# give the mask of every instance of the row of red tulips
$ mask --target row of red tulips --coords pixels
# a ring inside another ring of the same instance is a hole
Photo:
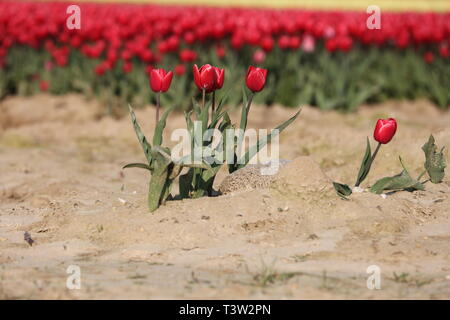
[[[144,91],[149,83],[142,76],[149,77],[154,68],[170,68],[179,79],[195,77],[191,70],[194,64],[212,64],[228,69],[229,85],[225,85],[227,91],[241,79],[248,65],[253,64],[270,70],[268,80],[270,89],[259,97],[257,102],[269,104],[277,102],[287,105],[313,104],[325,109],[339,108],[350,109],[361,103],[381,101],[387,98],[406,98],[426,97],[444,107],[450,103],[446,75],[449,63],[450,13],[397,13],[381,12],[381,29],[368,29],[367,24],[368,13],[355,12],[187,7],[124,4],[80,4],[80,29],[69,29],[66,22],[74,16],[65,12],[70,3],[54,3],[3,1],[0,5],[0,95],[34,92],[36,86],[29,80],[37,80],[38,88],[56,93],[79,91],[101,95],[105,92],[126,101],[140,96],[140,102],[150,98]],[[177,82],[177,93],[165,95],[177,104],[183,104],[176,98],[191,95],[194,88],[185,80]],[[404,71],[390,71],[403,66]],[[411,67],[419,70],[411,75]],[[240,96],[235,94],[236,102],[240,101]],[[337,81],[330,82],[330,76]],[[143,104],[135,101],[134,105]]]
[[[181,50],[186,46],[209,41],[217,44],[217,55],[222,56],[226,54],[220,41],[228,38],[232,48],[238,50],[247,45],[260,48],[268,53],[276,46],[284,50],[296,50],[313,51],[317,39],[324,39],[327,51],[349,51],[355,42],[366,45],[406,47],[425,45],[437,45],[442,56],[448,56],[450,35],[450,14],[426,13],[382,13],[382,22],[381,29],[369,30],[366,25],[368,15],[364,12],[335,12],[292,10],[264,10],[225,8],[226,9],[190,7],[164,7],[121,4],[80,4],[81,26],[79,30],[69,30],[66,25],[68,15],[65,11],[69,4],[63,3],[20,3],[14,2],[0,2],[0,58],[4,58],[9,48],[15,44],[26,45],[35,48],[43,47],[51,53],[58,65],[63,66],[67,63],[69,52],[74,49],[80,49],[87,57],[94,58],[106,57],[103,69],[111,68],[119,59],[128,61],[135,56],[149,64],[161,62],[166,53],[179,52],[180,62],[193,62],[198,54],[190,50]]]

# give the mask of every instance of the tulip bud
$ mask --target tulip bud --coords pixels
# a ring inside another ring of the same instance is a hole
[[[386,144],[389,143],[395,134],[397,129],[397,124],[395,119],[391,118],[387,119],[379,119],[377,122],[374,132],[374,139],[378,142],[382,144]]]
[[[200,69],[198,68],[196,64],[195,64],[193,68],[194,80],[195,83],[199,89],[208,93],[214,91],[216,88],[216,79],[217,77],[216,68],[208,64],[203,65]],[[223,79],[222,82],[223,84]]]
[[[268,71],[266,69],[250,66],[247,72],[246,79],[246,84],[249,89],[254,92],[258,92],[262,90],[263,89],[266,82],[267,74]]]
[[[162,69],[152,69],[150,73],[150,85],[151,89],[155,92],[165,92],[169,89],[172,79],[173,75],[172,71],[171,71],[167,73],[164,69],[160,68]]]

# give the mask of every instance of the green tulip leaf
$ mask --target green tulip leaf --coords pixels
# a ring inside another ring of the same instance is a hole
[[[425,190],[425,186],[417,180],[412,178],[402,162],[400,157],[400,161],[403,167],[403,169],[401,173],[391,177],[386,177],[379,180],[370,188],[370,191],[376,194],[380,194],[384,191],[398,191],[405,190],[409,191],[420,190]]]
[[[259,139],[256,144],[250,147],[247,151],[243,157],[242,161],[238,161],[236,170],[245,167],[250,160],[268,143],[275,137],[279,134],[287,127],[297,118],[301,111],[301,108],[296,114],[273,130],[266,136]]]
[[[195,170],[191,169],[185,174],[180,176],[179,179],[179,190],[181,198],[188,198],[193,188],[192,187],[192,183],[194,171]]]
[[[333,182],[333,185],[339,197],[344,198],[342,199],[347,199],[347,196],[349,196],[352,194],[352,190],[348,185],[335,182]]]
[[[429,176],[432,183],[441,183],[445,175],[445,166],[446,168],[445,158],[443,153],[444,147],[438,152],[433,135],[430,135],[428,142],[422,146],[422,150],[424,151],[426,159],[424,166]]]
[[[371,149],[369,141],[369,138],[367,138],[367,143],[366,150],[360,167],[355,186],[359,186],[367,176],[370,170],[372,160]]]
[[[134,129],[146,157],[149,163],[151,163],[152,159],[151,154],[151,146],[148,142],[140,127],[139,123],[138,123],[134,112],[131,106],[132,105],[128,105],[131,118]]]
[[[228,92],[222,96],[215,111],[217,114],[221,113],[221,111],[223,108],[228,98]]]
[[[149,165],[148,164],[140,163],[131,163],[126,165],[121,169],[132,168],[140,168],[145,169],[151,171],[151,169]]]
[[[203,158],[197,161],[201,163],[196,163],[194,160],[192,155],[187,155],[174,163],[182,167],[193,168],[198,168],[208,170],[212,170],[211,166],[207,163],[203,161],[202,162]]]
[[[195,99],[193,96],[192,101],[193,107],[193,111],[195,112],[197,117],[199,117],[201,112],[201,108],[199,104]]]
[[[246,130],[248,113],[247,107],[248,103],[248,99],[247,94],[245,88],[243,88],[243,103],[241,111],[240,129],[244,130],[244,131]]]
[[[153,139],[153,145],[156,146],[161,146],[163,139],[163,132],[166,125],[166,121],[169,114],[173,109],[175,107],[171,107],[166,110],[157,124],[155,128]]]
[[[193,111],[192,110],[188,112],[186,112],[184,113],[187,126],[188,131],[191,133],[193,130],[194,125],[193,124],[191,117]]]

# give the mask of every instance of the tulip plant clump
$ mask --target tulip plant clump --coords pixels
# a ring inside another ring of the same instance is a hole
[[[148,163],[134,163],[128,164],[123,168],[141,168],[150,171],[151,177],[149,185],[148,200],[149,211],[154,211],[171,197],[171,187],[175,179],[179,176],[180,198],[194,198],[214,195],[213,185],[217,173],[224,163],[223,161],[208,161],[212,159],[223,159],[223,151],[213,144],[212,137],[205,139],[203,133],[214,128],[220,133],[222,142],[230,143],[226,136],[226,130],[239,128],[243,133],[247,128],[247,122],[253,98],[255,94],[263,90],[267,77],[267,70],[250,66],[246,75],[246,86],[250,91],[248,99],[245,89],[240,122],[237,126],[231,122],[228,112],[223,110],[226,96],[222,97],[216,106],[216,91],[223,87],[225,76],[225,70],[206,64],[199,68],[197,64],[193,66],[194,81],[201,94],[201,102],[199,103],[193,99],[192,111],[185,112],[186,125],[191,141],[191,154],[174,161],[170,148],[163,146],[163,133],[169,113],[174,108],[168,108],[159,119],[160,95],[169,89],[172,79],[172,71],[167,72],[163,69],[152,69],[150,77],[150,87],[156,95],[156,125],[151,143],[147,140],[138,123],[133,109],[129,105],[129,110],[133,126]],[[233,157],[227,165],[230,173],[243,167],[268,143],[298,117],[300,110],[295,115],[258,140],[255,145],[250,145],[242,156],[242,150],[243,134],[232,138],[232,146],[228,145],[226,149],[233,151]],[[200,135],[196,134],[198,129],[194,123],[193,118],[200,124]],[[181,175],[183,168],[187,168],[187,172]],[[201,158],[196,158],[199,153]],[[195,152],[200,149],[200,153]]]
[[[411,177],[400,156],[400,162],[403,169],[400,174],[390,177],[385,177],[375,182],[370,188],[370,192],[377,194],[381,194],[387,191],[392,192],[404,190],[408,191],[421,190],[425,190],[425,184],[429,181],[436,184],[442,182],[444,177],[446,164],[443,152],[444,146],[439,150],[435,143],[434,135],[430,135],[429,140],[423,145],[422,149],[425,155],[424,171],[416,178]],[[335,182],[332,183],[338,195],[345,199],[354,192],[361,192],[365,190],[359,187],[367,176],[378,152],[383,144],[388,144],[394,136],[397,130],[397,123],[395,119],[390,118],[388,119],[380,119],[377,121],[373,136],[378,143],[374,152],[372,153],[369,140],[367,137],[367,147],[357,177],[355,186],[352,190],[348,185]],[[421,182],[421,180],[426,173],[429,177]]]
[[[0,98],[11,94],[26,95],[44,91],[56,94],[79,92],[89,97],[99,98],[112,111],[120,113],[128,102],[137,107],[147,104],[151,96],[147,89],[147,78],[156,66],[173,70],[174,89],[161,96],[161,102],[187,111],[192,105],[183,97],[195,95],[197,89],[190,80],[193,76],[193,66],[209,63],[229,70],[223,90],[235,93],[227,98],[228,104],[238,106],[243,98],[240,81],[249,64],[271,70],[266,90],[255,97],[257,103],[269,105],[276,103],[289,106],[308,104],[324,109],[353,110],[363,103],[377,103],[393,98],[408,99],[427,98],[443,108],[450,106],[450,13],[381,12],[381,29],[368,29],[367,22],[369,16],[365,11],[287,10],[116,4],[80,3],[80,29],[70,29],[65,25],[69,15],[65,12],[70,3],[54,3],[22,1],[0,1]]]

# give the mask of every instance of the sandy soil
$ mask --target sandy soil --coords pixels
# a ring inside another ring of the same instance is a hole
[[[101,106],[75,95],[60,97],[41,95],[31,98],[10,98],[0,103],[0,298],[88,299],[119,298],[226,298],[325,299],[329,298],[374,299],[450,299],[450,178],[438,185],[427,184],[427,191],[394,193],[385,198],[368,193],[354,194],[349,201],[340,200],[331,189],[331,181],[353,183],[365,145],[365,136],[371,136],[375,119],[390,116],[398,118],[399,130],[393,141],[382,149],[365,184],[369,185],[382,176],[395,174],[401,171],[398,155],[402,156],[412,173],[419,175],[424,157],[420,148],[432,132],[438,145],[450,146],[450,113],[442,113],[425,101],[388,103],[378,106],[361,108],[357,113],[346,115],[305,107],[299,119],[281,135],[281,158],[297,160],[284,168],[270,188],[232,193],[223,196],[170,202],[151,215],[146,211],[147,173],[138,169],[120,170],[125,163],[143,161],[143,156],[128,117],[117,119],[102,115]],[[272,128],[293,113],[291,109],[255,107],[251,112],[250,128]],[[81,290],[66,289],[67,269],[70,264],[81,267]],[[381,269],[381,290],[368,290],[366,268],[375,264]],[[136,113],[147,133],[153,128],[153,109],[149,107]],[[182,114],[173,114],[167,132],[184,126]],[[26,230],[36,242],[32,247],[23,240]],[[217,179],[218,185],[227,174],[223,171]]]

